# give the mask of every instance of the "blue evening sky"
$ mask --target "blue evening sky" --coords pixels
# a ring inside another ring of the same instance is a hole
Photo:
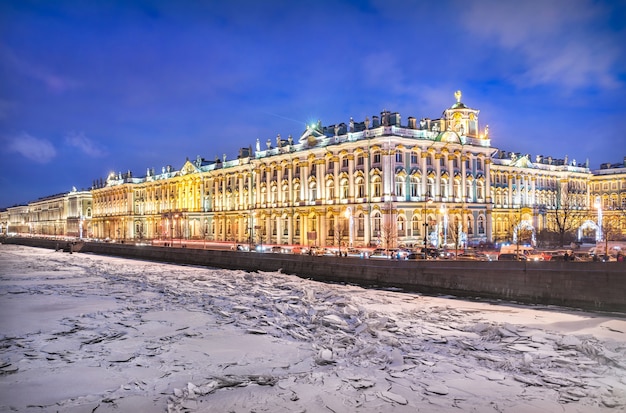
[[[605,162],[623,162],[626,150],[626,1],[604,0],[468,0],[274,1],[270,0],[186,1],[4,1],[0,1],[0,208],[79,188],[84,189],[110,172],[132,171],[136,177],[169,164],[178,170],[187,158],[237,157],[239,149],[278,135],[299,137],[307,122],[320,120],[326,125],[373,117],[385,109],[402,114],[403,125],[409,116],[437,118],[454,102],[454,91],[461,89],[465,104],[480,111],[481,130],[488,123],[493,146],[511,151],[586,161],[594,168]]]

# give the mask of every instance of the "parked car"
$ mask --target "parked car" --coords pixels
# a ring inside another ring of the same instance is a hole
[[[407,255],[406,260],[422,260],[431,259],[426,253],[422,252],[412,252]]]
[[[527,260],[526,256],[522,254],[506,253],[501,253],[498,257],[498,261],[525,261]]]

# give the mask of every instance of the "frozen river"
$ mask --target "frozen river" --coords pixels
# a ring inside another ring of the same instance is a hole
[[[39,412],[366,412],[623,412],[626,408],[626,318],[555,308],[472,302],[464,300],[318,283],[279,273],[258,273],[163,264],[84,254],[70,254],[14,245],[0,245],[0,411]]]

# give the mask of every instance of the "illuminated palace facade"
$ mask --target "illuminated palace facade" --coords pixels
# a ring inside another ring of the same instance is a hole
[[[189,239],[244,243],[318,245],[383,246],[452,245],[457,243],[462,246],[513,240],[522,228],[533,234],[532,239],[544,229],[554,229],[554,219],[560,213],[569,213],[598,236],[599,209],[618,218],[619,236],[626,237],[626,219],[620,219],[626,209],[626,168],[608,168],[604,171],[590,171],[587,165],[565,159],[509,153],[492,147],[488,129],[479,127],[479,111],[461,103],[461,92],[455,92],[456,102],[437,119],[409,117],[404,125],[399,114],[386,111],[365,121],[322,126],[321,122],[307,127],[299,138],[277,138],[241,150],[237,159],[187,160],[180,169],[165,167],[157,172],[150,169],[141,178],[128,173],[110,174],[106,181],[96,182],[91,190],[90,210],[83,213],[86,236],[103,239],[164,240]],[[38,224],[29,222],[31,232]],[[20,210],[33,220],[37,217]]]

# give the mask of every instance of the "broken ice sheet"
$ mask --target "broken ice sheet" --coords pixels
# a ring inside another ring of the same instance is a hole
[[[0,397],[7,408],[25,412],[56,411],[167,411],[244,411],[303,412],[331,411],[390,412],[421,411],[525,411],[615,412],[626,407],[625,338],[626,320],[552,307],[549,311],[506,303],[492,304],[319,283],[279,273],[267,272],[255,273],[153,263],[82,254],[64,255],[25,247],[0,245],[0,330],[4,336],[0,344]],[[50,274],[48,267],[69,269]]]

